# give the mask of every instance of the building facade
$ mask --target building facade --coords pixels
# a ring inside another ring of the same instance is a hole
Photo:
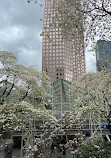
[[[101,71],[103,69],[107,69],[105,68],[111,69],[111,41],[99,40],[97,41],[96,50],[96,61],[97,71]]]
[[[45,3],[44,25],[43,30],[43,36],[42,55],[42,70],[45,71],[50,78],[50,82],[53,82],[60,78],[62,78],[68,81],[76,80],[81,74],[85,73],[86,69],[85,64],[84,42],[84,39],[80,36],[78,31],[76,31],[75,37],[76,35],[76,40],[68,41],[69,40],[64,40],[62,39],[61,30],[61,26],[60,26],[58,21],[56,21],[56,26],[54,27],[51,25],[53,21],[54,15],[55,17],[55,12],[53,8],[53,0],[49,1],[50,0],[46,0]]]

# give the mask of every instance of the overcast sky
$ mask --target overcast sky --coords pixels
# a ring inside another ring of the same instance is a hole
[[[40,69],[41,69],[42,65],[42,37],[39,35],[42,31],[43,23],[40,19],[44,17],[44,11],[43,7],[40,7],[40,3],[35,4],[34,2],[30,3],[27,3],[27,0],[0,0],[0,50],[2,51],[6,51],[11,52],[18,57],[20,63],[25,65],[26,66],[34,65],[35,66]],[[86,69],[88,73],[90,71],[95,72],[95,56],[91,55],[95,53],[90,53],[86,52]]]

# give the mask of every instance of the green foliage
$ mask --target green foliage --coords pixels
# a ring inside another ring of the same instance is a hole
[[[111,146],[107,146],[107,143],[103,141],[105,140],[101,139],[97,138],[99,139],[92,139],[87,141],[86,145],[80,147],[77,151],[76,153],[75,151],[71,153],[75,153],[74,156],[74,158],[109,158],[110,154]]]

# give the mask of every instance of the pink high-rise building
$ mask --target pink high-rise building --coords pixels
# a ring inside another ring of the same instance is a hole
[[[76,40],[69,41],[63,40],[62,39],[61,32],[61,28],[58,23],[59,22],[56,22],[56,26],[54,27],[51,25],[53,18],[55,15],[52,5],[53,5],[53,0],[50,1],[48,0],[46,1],[45,2],[45,9],[44,22],[43,33],[44,31],[43,37],[42,56],[42,70],[47,72],[47,74],[50,78],[51,83],[52,82],[60,78],[62,78],[68,81],[76,80],[81,74],[85,73],[86,68],[85,67],[85,63],[84,44],[84,40],[81,36],[77,30],[76,33]]]

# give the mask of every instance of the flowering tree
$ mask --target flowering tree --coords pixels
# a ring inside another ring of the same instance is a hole
[[[44,107],[44,98],[47,91],[49,89],[48,78],[45,73],[39,71],[34,67],[26,67],[17,63],[17,58],[11,53],[3,51],[0,51],[0,133],[1,135],[4,131],[10,132],[8,131],[18,130],[18,131],[23,129],[26,123],[27,119],[27,117],[34,117],[32,116],[40,117],[38,116],[44,117],[48,119],[49,115],[53,118]],[[25,102],[22,101],[24,100]]]
[[[108,146],[107,145],[104,140],[99,138],[97,139],[98,138],[94,139],[90,138],[86,141],[86,144],[82,146],[79,147],[78,150],[72,151],[73,158],[79,158],[77,157],[86,158],[94,158],[98,157],[103,158],[108,158],[110,154],[110,147]]]
[[[45,156],[45,152],[44,150],[47,145],[49,148],[50,140],[54,140],[54,144],[57,148],[57,150],[61,148],[62,150],[62,144],[65,144],[65,148],[66,148],[71,151],[70,154],[75,158],[81,157],[83,158],[87,158],[92,157],[92,158],[96,157],[100,157],[102,158],[107,157],[110,155],[109,150],[110,152],[110,147],[108,150],[108,148],[103,140],[104,139],[98,139],[92,138],[90,137],[86,139],[86,136],[83,134],[82,129],[82,125],[84,124],[85,120],[76,116],[74,112],[70,113],[66,113],[65,115],[62,115],[62,118],[56,122],[51,119],[47,123],[46,121],[44,127],[44,131],[40,136],[40,138],[36,138],[35,141],[34,146],[30,146],[29,144],[29,149],[26,151],[30,154],[27,155],[27,158],[41,158]],[[73,137],[72,139],[68,138],[68,135],[71,135],[71,133]],[[65,138],[67,139],[63,140],[63,136],[67,137]]]
[[[65,115],[63,114],[61,119],[57,121],[55,121],[52,119],[51,119],[47,122],[45,122],[44,127],[43,125],[44,131],[41,135],[39,139],[37,138],[33,147],[29,146],[29,151],[28,149],[29,155],[26,157],[29,158],[33,158],[31,157],[38,158],[43,156],[45,147],[48,146],[49,148],[50,140],[55,140],[55,146],[56,146],[58,150],[58,148],[62,148],[62,143],[66,144],[65,147],[66,148],[71,148],[72,150],[76,150],[77,148],[85,143],[84,137],[83,133],[80,132],[81,127],[83,123],[82,119],[81,118],[77,118],[74,114],[75,113],[66,113]],[[72,134],[70,133],[73,133],[74,139],[72,140],[68,140],[68,135]],[[57,137],[61,135],[61,136],[65,136],[67,138],[64,140]],[[41,151],[40,144],[42,148],[42,150]],[[37,155],[36,156],[36,157],[33,156]]]
[[[111,34],[110,30],[111,24],[111,4],[110,0],[90,0],[88,1],[86,0],[81,2],[83,2],[83,8],[81,9],[77,9],[81,12],[82,12],[85,19],[84,21],[85,23],[84,22],[85,30],[85,37],[86,41],[89,41],[91,39],[93,42],[95,39],[95,35],[97,38],[97,35],[100,39],[111,40]]]
[[[21,101],[23,102],[17,103],[12,103],[14,102],[7,104],[3,104],[0,108],[0,133],[4,132],[5,130],[5,132],[8,131],[6,132],[13,131],[21,131],[24,127],[29,118],[34,117],[38,118],[41,117],[46,120],[53,119],[51,120],[56,121],[56,119],[44,108],[37,108],[37,109],[32,105],[27,102]]]
[[[94,42],[95,42],[95,37],[100,37],[101,39],[110,40],[111,38],[111,34],[110,30],[111,24],[111,15],[110,6],[111,4],[109,0],[97,0],[99,1],[93,0],[88,0],[90,1],[84,0],[65,0],[56,4],[55,7],[63,17],[57,22],[61,23],[62,29],[63,38],[74,39],[75,30],[77,30],[78,29],[80,33],[84,32],[84,36],[86,44],[87,45],[90,40]],[[54,2],[55,4],[55,1]]]
[[[106,69],[106,70],[101,71],[96,74],[92,73],[86,74],[80,77],[77,81],[72,84],[72,88],[71,90],[72,94],[72,98],[74,102],[75,110],[78,114],[78,116],[82,116],[80,115],[87,113],[88,111],[95,110],[98,114],[102,115],[102,116],[107,122],[109,126],[111,123],[111,78],[111,70]],[[110,130],[111,132],[111,129],[109,129]]]
[[[84,36],[86,44],[87,45],[90,40],[94,42],[95,42],[95,37],[99,36],[101,39],[110,40],[111,40],[111,34],[110,30],[111,24],[111,4],[110,0],[69,0],[59,1],[59,4],[58,2],[54,0],[53,3],[55,11],[55,20],[58,20],[58,22],[61,26],[61,29],[62,35],[64,39],[68,39],[70,40],[75,39],[74,36],[78,29],[80,34],[84,32]],[[28,0],[28,2],[35,1],[36,4],[37,0]]]
[[[0,94],[0,104],[3,104],[14,90],[16,89],[16,93],[17,92],[19,97],[15,99],[17,103],[17,101],[21,101],[25,99],[26,97],[30,99],[33,99],[34,94],[37,101],[37,95],[39,98],[43,98],[49,87],[48,81],[48,77],[42,72],[38,71],[35,67],[31,66],[30,67],[26,67],[17,63],[17,58],[11,53],[3,51],[1,51],[0,54],[0,65],[1,63],[0,72],[0,85],[1,89]],[[42,102],[42,99],[41,100]]]

